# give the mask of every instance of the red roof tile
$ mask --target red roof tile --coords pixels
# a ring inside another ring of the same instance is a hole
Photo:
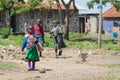
[[[57,10],[58,9],[57,4],[52,4],[52,9]],[[65,8],[63,4],[60,4],[62,10],[65,10]],[[44,5],[42,6],[46,8],[50,6],[47,4],[42,4]],[[70,6],[70,10],[74,10],[74,7],[72,6]],[[40,9],[40,6],[37,6],[34,8],[39,9]]]
[[[110,9],[105,12],[102,16],[105,18],[109,18],[107,17],[111,18],[115,17],[113,18],[117,17],[120,17],[120,11],[117,11],[115,7],[111,7]]]

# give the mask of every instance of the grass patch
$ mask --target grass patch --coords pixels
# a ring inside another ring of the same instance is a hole
[[[106,66],[108,71],[112,72],[116,72],[120,70],[120,64],[106,64],[108,65],[104,65]]]
[[[8,39],[13,42],[11,43],[16,46],[20,45],[18,46],[22,45],[22,44],[24,37],[23,35],[11,35],[11,37],[10,35]]]
[[[93,79],[96,80],[120,80],[120,77],[119,76],[115,76],[114,75],[110,76],[104,76],[97,78],[99,79]]]
[[[65,44],[69,47],[82,47],[84,49],[97,49],[97,47],[96,43],[90,42],[88,42],[86,41],[87,42],[83,41],[77,42],[67,41],[65,39]]]
[[[86,35],[87,34],[72,33],[70,32],[69,36],[70,40],[69,41],[65,40],[64,41],[65,45],[68,47],[82,47],[84,49],[97,49],[98,47],[98,35],[93,34],[95,35],[88,34]],[[24,35],[11,35],[6,39],[2,39],[0,35],[0,44],[6,46],[8,45],[21,46],[24,38]],[[115,44],[113,38],[110,36],[108,36],[102,35],[102,48],[105,48],[107,50],[113,50],[120,51],[120,48],[118,43]],[[49,33],[45,33],[45,40],[44,47],[49,47],[53,48],[54,46],[54,40],[52,36],[51,38]],[[80,42],[79,40],[77,41],[72,41],[75,39],[80,39]]]
[[[70,40],[75,38],[82,37],[86,34],[74,33],[70,32],[69,35]]]
[[[109,72],[111,75],[108,77],[104,77],[102,78],[106,78],[101,80],[120,80],[120,76],[116,77],[117,72],[118,74],[120,71],[120,64],[102,64],[104,65],[99,65],[106,69],[106,72]],[[112,74],[112,73],[116,73],[116,74]]]
[[[52,38],[45,38],[44,48],[45,47],[49,47],[53,48],[54,46],[54,39]]]
[[[8,69],[16,67],[16,64],[11,62],[1,62],[0,60],[0,69]]]
[[[120,51],[120,48],[118,44],[114,44],[111,43],[107,44],[102,44],[102,48],[105,48],[107,50],[111,50]]]
[[[70,79],[71,80],[120,80],[120,77],[119,76],[111,75],[107,76],[109,75],[103,76],[98,76],[100,75],[96,76],[91,76],[78,78]]]
[[[24,36],[22,35],[11,35],[6,39],[2,39],[0,36],[0,44],[6,46],[8,45],[21,46],[23,41]]]

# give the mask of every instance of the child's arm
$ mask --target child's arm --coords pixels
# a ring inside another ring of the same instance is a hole
[[[26,47],[27,43],[27,38],[25,37],[23,42],[22,45],[21,51],[23,52],[25,47]]]
[[[59,27],[59,33],[62,33],[62,30],[60,26]]]
[[[41,31],[43,40],[44,42],[44,31],[43,27],[41,27]]]
[[[50,32],[54,32],[55,28],[53,26]]]
[[[39,52],[42,50],[42,46],[39,42],[38,44],[38,40],[34,34],[36,46]]]

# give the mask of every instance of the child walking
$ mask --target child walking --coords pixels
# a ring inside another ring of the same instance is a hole
[[[39,18],[37,21],[37,22],[33,27],[34,33],[39,43],[41,44],[42,48],[44,47],[44,31],[43,27],[42,22]],[[39,54],[41,58],[45,58],[44,57],[42,54],[42,53],[43,49],[42,50],[42,51],[39,51]]]
[[[30,26],[29,26],[26,31],[27,31],[27,33],[24,37],[24,40],[22,46],[22,50],[21,48],[22,52],[23,52],[26,47],[25,56],[25,58],[28,62],[28,71],[35,70],[35,62],[38,61],[39,61],[39,57],[37,49],[36,45],[37,46],[39,46],[38,41],[33,33],[33,28]]]
[[[62,37],[62,31],[60,25],[59,27],[56,21],[53,21],[53,24],[51,32],[53,32],[54,36],[54,49],[55,47],[56,58],[59,58],[57,57],[62,55],[61,43]]]

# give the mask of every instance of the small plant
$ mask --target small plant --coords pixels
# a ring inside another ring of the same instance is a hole
[[[10,32],[9,28],[0,28],[0,34],[3,39],[8,38],[9,34],[10,36]]]
[[[13,68],[17,65],[15,63],[9,62],[0,62],[0,69],[8,69]]]
[[[12,44],[17,46],[18,44],[19,46],[22,45],[24,37],[23,35],[11,35],[7,38],[9,39],[11,43],[14,43]]]
[[[86,34],[74,33],[70,32],[69,35],[70,39],[72,39],[84,36]]]
[[[54,47],[54,39],[52,38],[45,38],[44,48],[45,47],[52,47],[50,48]]]

